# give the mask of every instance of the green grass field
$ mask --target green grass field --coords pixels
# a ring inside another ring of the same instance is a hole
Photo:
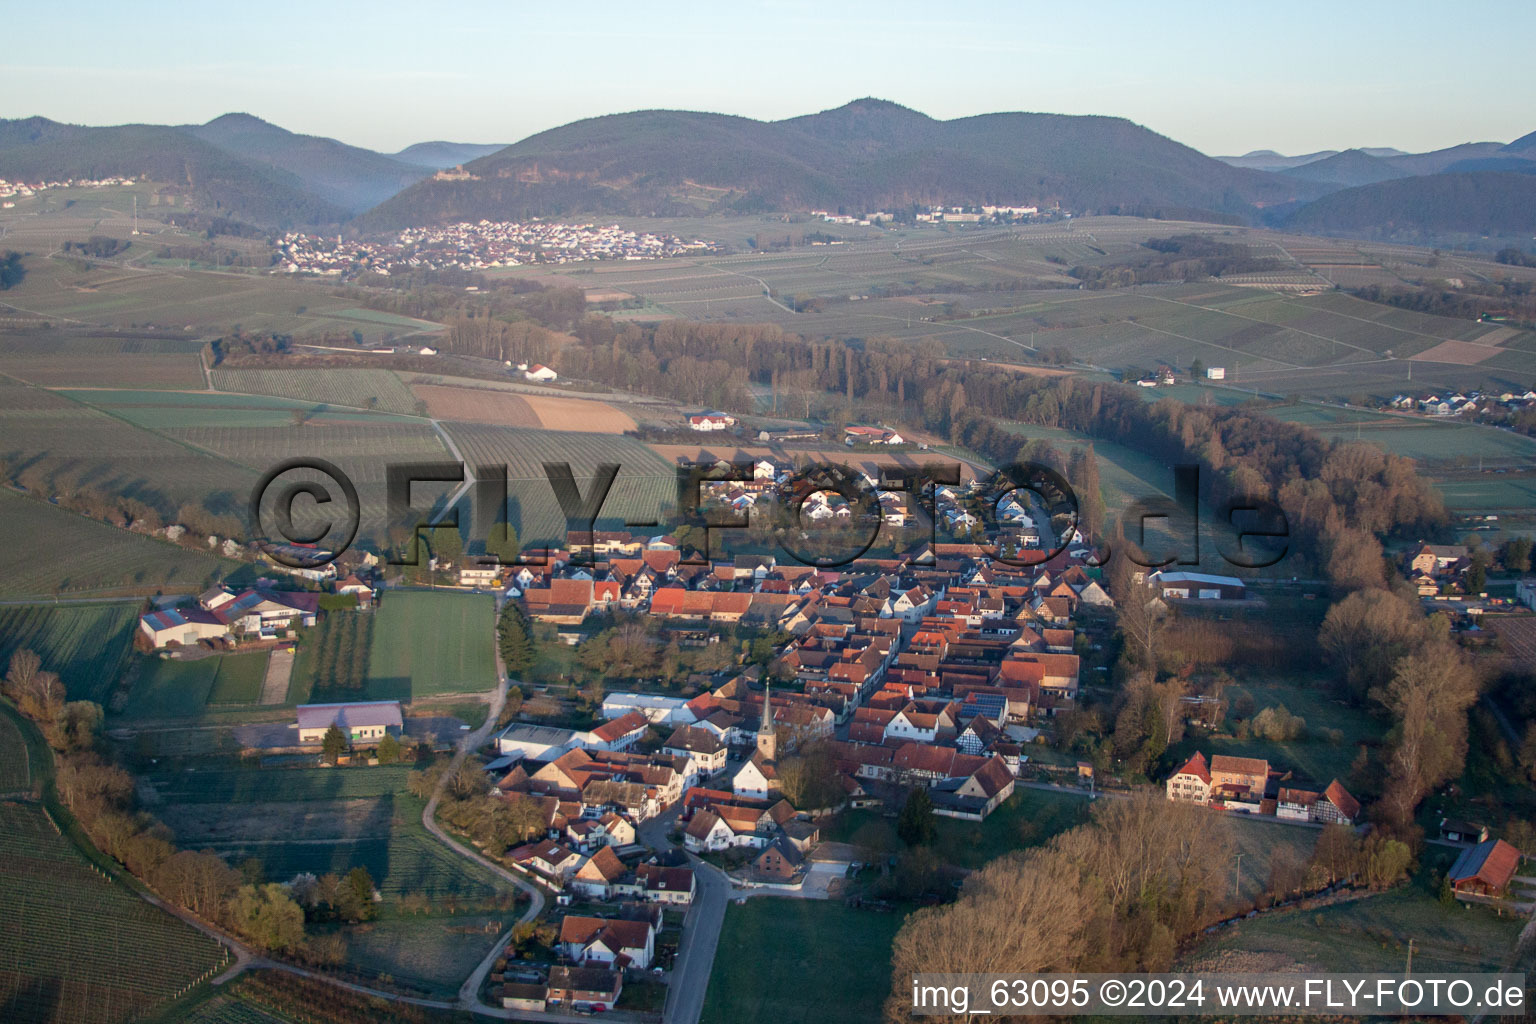
[[[193,983],[214,973],[227,957],[219,943],[149,905],[121,885],[106,878],[61,835],[39,805],[0,803],[0,859],[6,864],[0,878],[0,1004],[6,1020],[59,1024],[116,1024],[140,1018]]]
[[[982,822],[978,823],[942,817],[936,817],[938,835],[933,847],[944,862],[965,868],[975,868],[1010,851],[1044,843],[1054,836],[1086,820],[1090,805],[1086,793],[1056,792],[1018,787],[1012,796]],[[827,841],[852,842],[861,828],[871,826],[893,828],[893,822],[874,810],[850,810],[842,813],[831,828],[823,830]]]
[[[259,698],[268,658],[265,652],[248,654],[214,655],[192,660],[169,659],[154,657],[144,658],[122,714],[128,718],[166,718],[198,715],[209,705],[252,704]]]
[[[774,1021],[783,1024],[819,1024],[831,1020],[842,1024],[875,1024],[882,1021],[882,1004],[891,991],[891,946],[904,918],[901,914],[854,910],[833,902],[758,896],[743,904],[729,903],[701,1016],[701,1024],[736,1024],[743,1021]]]
[[[291,398],[315,404],[326,404],[409,414],[415,412],[416,398],[395,373],[384,369],[234,369],[214,369],[212,376],[215,387],[223,391]]]
[[[209,694],[208,703],[214,705],[246,704],[255,703],[260,697],[268,660],[267,653],[244,654],[220,657],[220,665]]]
[[[402,699],[446,693],[483,692],[496,682],[494,655],[494,600],[488,595],[401,591],[388,594],[375,611],[367,675],[364,682],[365,699]]]
[[[1385,732],[1385,723],[1361,710],[1339,703],[1322,687],[1276,681],[1265,683],[1247,681],[1229,687],[1225,695],[1230,705],[1246,695],[1252,698],[1255,713],[1267,707],[1282,707],[1306,720],[1306,732],[1296,740],[1273,740],[1232,735],[1229,712],[1228,732],[1197,740],[1187,738],[1170,750],[1170,759],[1180,763],[1199,748],[1208,758],[1215,754],[1268,758],[1272,767],[1296,771],[1320,787],[1339,777],[1348,787],[1352,764],[1362,743],[1375,744]],[[1342,739],[1335,743],[1324,730],[1340,731]]]
[[[12,606],[0,608],[0,666],[7,665],[14,651],[28,648],[39,655],[45,669],[58,673],[71,699],[85,699],[104,703],[129,651],[137,616],[136,603],[62,606]]]

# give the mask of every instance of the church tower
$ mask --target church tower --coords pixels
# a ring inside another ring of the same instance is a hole
[[[776,761],[777,739],[773,722],[773,716],[771,704],[771,683],[766,683],[765,688],[765,697],[761,721],[756,737],[756,747],[758,755],[765,761],[772,763]]]

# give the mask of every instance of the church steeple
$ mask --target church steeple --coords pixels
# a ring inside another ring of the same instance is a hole
[[[771,682],[766,682],[765,687],[765,696],[762,715],[756,738],[757,753],[766,761],[771,762],[776,761],[777,740],[771,703]]]

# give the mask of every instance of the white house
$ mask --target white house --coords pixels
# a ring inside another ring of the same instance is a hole
[[[610,720],[621,718],[631,712],[638,712],[655,724],[688,725],[696,720],[693,712],[688,706],[688,701],[683,698],[631,692],[615,692],[605,695],[602,707],[603,718]]]
[[[336,725],[353,742],[379,741],[388,733],[399,735],[403,725],[400,702],[393,700],[382,701],[305,705],[295,708],[300,744],[321,743],[332,725]]]
[[[523,373],[527,380],[539,382],[551,382],[558,379],[557,372],[542,364],[531,364]]]
[[[737,424],[736,418],[728,414],[712,411],[689,415],[688,420],[690,429],[702,432],[709,432],[723,430],[733,427]]]

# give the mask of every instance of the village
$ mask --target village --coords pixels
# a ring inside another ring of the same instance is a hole
[[[16,199],[30,198],[46,191],[68,188],[93,188],[113,186],[130,186],[136,183],[133,177],[106,177],[99,179],[75,178],[60,180],[44,179],[30,182],[12,181],[0,178],[0,208],[11,209],[16,206]]]
[[[1111,631],[1113,608],[1091,540],[1074,529],[1051,551],[1051,514],[1021,490],[998,503],[985,530],[979,517],[980,482],[932,488],[935,525],[955,540],[921,544],[907,553],[828,570],[766,553],[700,561],[673,534],[571,533],[562,548],[525,550],[515,565],[432,564],[447,588],[493,592],[557,645],[583,645],[617,616],[652,623],[659,643],[709,650],[728,629],[776,641],[768,662],[691,675],[684,694],[660,685],[605,692],[592,725],[558,724],[519,715],[488,738],[484,790],[514,810],[528,838],[500,858],[553,902],[551,960],[528,960],[513,942],[488,979],[490,1000],[510,1009],[612,1009],[627,984],[650,984],[662,960],[659,935],[671,933],[706,881],[743,894],[773,893],[816,899],[840,898],[871,854],[847,843],[822,841],[822,822],[841,808],[896,814],[919,792],[935,817],[984,823],[1024,782],[1077,789],[1095,784],[1093,769],[1033,764],[1055,718],[1078,702],[1083,659]],[[240,591],[216,587],[188,605],[150,611],[139,623],[146,642],[164,653],[204,644],[236,646],[290,639],[315,622],[317,595],[261,587]],[[366,760],[385,737],[403,737],[410,721],[398,700],[306,704],[295,709],[297,749],[345,748]],[[780,498],[798,471],[787,459],[762,458],[736,479],[703,484],[704,501],[743,513]],[[1235,577],[1166,570],[1144,574],[1159,602],[1245,602],[1247,585]],[[304,577],[365,609],[392,598],[371,561],[343,573],[333,563]],[[904,526],[920,517],[917,496],[879,488],[864,475],[880,506],[858,515]],[[1359,812],[1337,783],[1308,800],[1294,783],[1284,807],[1300,802],[1307,818],[1332,806],[1346,823]],[[857,515],[850,503],[817,491],[804,503],[805,518],[837,522]],[[1243,794],[1221,790],[1200,803],[1258,813],[1282,813]],[[849,444],[903,443],[893,430],[849,427]],[[993,558],[969,539],[984,535],[1017,557]]]
[[[281,272],[341,276],[366,272],[384,276],[418,270],[480,270],[536,264],[560,264],[588,260],[645,260],[716,251],[717,246],[708,241],[624,229],[617,225],[569,224],[536,220],[527,223],[485,220],[440,226],[405,229],[386,240],[348,240],[288,231],[277,242],[280,254],[276,269]]]

